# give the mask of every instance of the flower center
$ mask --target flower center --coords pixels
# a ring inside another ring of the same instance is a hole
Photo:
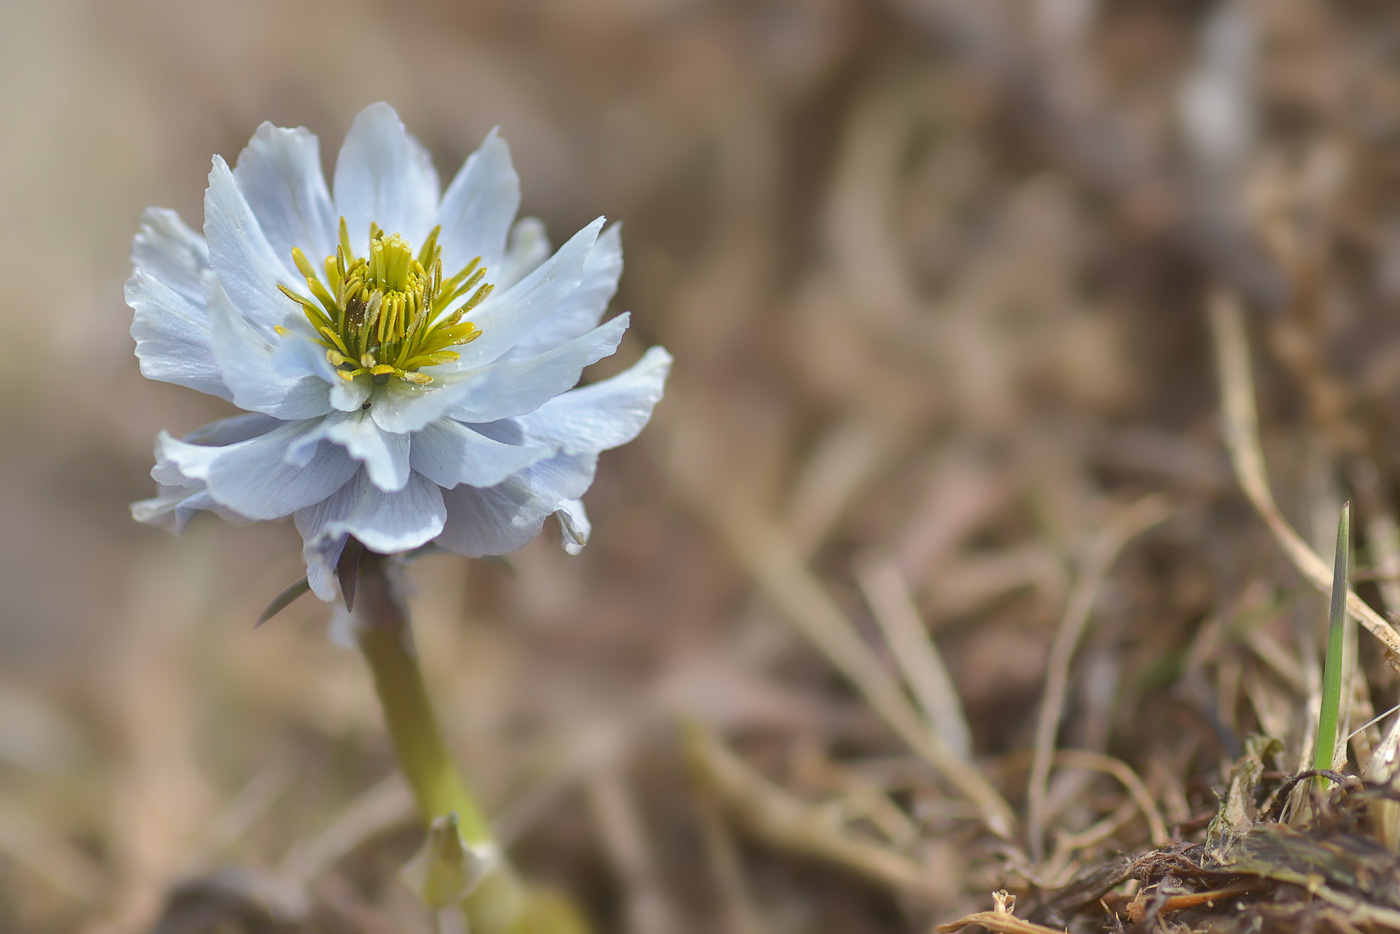
[[[485,271],[478,256],[449,278],[443,278],[441,248],[437,241],[442,227],[435,227],[415,256],[409,243],[397,233],[386,236],[377,224],[371,224],[368,256],[357,257],[350,244],[346,222],[342,216],[336,253],[324,261],[324,280],[299,247],[291,252],[312,296],[308,298],[280,285],[278,289],[301,306],[339,376],[349,381],[366,374],[377,385],[385,385],[393,376],[413,384],[427,384],[433,379],[419,369],[460,358],[451,348],[475,340],[482,332],[463,317],[489,295],[494,286],[484,282]],[[451,304],[471,293],[465,302],[448,314]]]

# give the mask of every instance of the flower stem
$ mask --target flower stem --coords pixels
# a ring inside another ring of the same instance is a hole
[[[388,576],[389,558],[366,551],[360,559],[355,612],[357,640],[371,671],[400,768],[406,776],[425,826],[453,812],[464,844],[477,853],[490,855],[490,867],[462,904],[474,934],[503,934],[519,929],[525,895],[512,867],[498,854],[486,820],[444,746],[419,668],[407,611]]]

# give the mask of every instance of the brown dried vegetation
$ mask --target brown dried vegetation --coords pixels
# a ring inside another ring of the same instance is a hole
[[[606,457],[590,503],[596,536],[578,559],[547,534],[505,566],[437,557],[418,563],[417,631],[450,741],[526,871],[576,894],[601,930],[639,934],[926,931],[976,922],[993,931],[1387,930],[1398,927],[1396,736],[1385,719],[1351,737],[1343,783],[1285,785],[1310,762],[1327,573],[1338,506],[1357,503],[1359,598],[1347,716],[1354,731],[1397,701],[1386,612],[1400,611],[1400,405],[1400,11],[1376,0],[833,0],[244,4],[19,2],[0,41],[5,346],[0,432],[0,929],[7,932],[430,931],[396,874],[417,838],[359,660],[324,638],[325,609],[304,600],[255,633],[250,623],[300,567],[292,529],[202,522],[178,543],[128,522],[124,504],[143,495],[155,430],[185,431],[223,412],[216,402],[141,380],[128,350],[123,258],[141,206],[160,202],[197,221],[209,152],[233,156],[260,120],[313,127],[328,158],[356,109],[387,98],[448,168],[500,122],[523,178],[526,205],[560,239],[601,211],[624,220],[628,266],[618,303],[636,322],[614,368],[661,341],[677,356],[668,395],[640,442]]]

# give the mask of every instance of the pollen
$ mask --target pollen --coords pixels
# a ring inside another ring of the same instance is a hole
[[[388,234],[372,223],[367,256],[357,256],[351,246],[346,221],[341,217],[336,253],[326,258],[319,271],[298,247],[292,250],[293,260],[306,281],[309,297],[279,285],[283,294],[301,306],[337,374],[348,382],[363,376],[380,386],[395,378],[419,386],[433,381],[422,369],[460,358],[452,348],[479,338],[481,331],[464,317],[493,291],[478,256],[448,278],[444,277],[439,238],[441,227],[435,227],[415,255],[409,242],[397,233]]]

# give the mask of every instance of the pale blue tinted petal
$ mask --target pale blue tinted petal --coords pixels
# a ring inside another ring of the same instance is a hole
[[[612,378],[556,396],[532,412],[517,417],[513,421],[522,428],[527,439],[555,444],[572,451],[598,451],[611,449],[632,440],[648,422],[654,407],[662,397],[672,358],[663,347],[652,347],[634,366]]]
[[[560,523],[562,544],[566,552],[571,555],[578,555],[586,545],[591,534],[591,523],[581,500],[575,499],[561,503],[555,514]]]
[[[461,400],[452,410],[453,417],[469,422],[487,422],[531,412],[577,383],[584,368],[615,352],[629,324],[629,315],[623,314],[587,333],[549,351],[530,358],[509,358],[492,364],[463,382],[469,389],[459,391]]]
[[[359,466],[341,447],[323,442],[303,467],[286,461],[287,449],[297,438],[313,429],[315,422],[288,422],[263,436],[219,449],[224,452],[208,466],[206,480],[211,493],[219,502],[240,513],[255,519],[280,518],[324,500],[347,482]]]
[[[337,567],[348,538],[347,534],[332,535],[322,534],[323,523],[319,518],[321,512],[307,509],[295,513],[295,523],[304,540],[303,557],[307,567],[307,579],[312,592],[320,599],[327,602],[335,601],[339,594]]]
[[[202,274],[210,265],[207,245],[202,235],[185,225],[174,210],[147,208],[142,215],[140,227],[133,241],[131,260],[134,268],[153,277],[197,306],[203,304]]]
[[[604,221],[600,218],[576,234],[548,260],[513,287],[492,293],[469,317],[481,330],[481,336],[468,344],[455,348],[461,355],[461,360],[438,367],[445,373],[469,371],[499,358],[552,314],[554,310],[581,282],[585,265]]]
[[[163,488],[162,496],[136,502],[131,505],[131,514],[135,520],[171,531],[177,535],[183,534],[189,523],[199,511],[213,512],[233,524],[242,525],[254,521],[231,510],[216,501],[205,487],[193,488]]]
[[[330,387],[305,349],[294,345],[277,353],[278,347],[246,321],[232,306],[217,282],[209,281],[207,298],[212,328],[213,350],[224,382],[232,392],[233,401],[242,408],[271,415],[284,420],[309,418],[323,415],[332,410],[329,399]],[[275,339],[279,345],[288,339],[301,339],[295,334]]]
[[[346,380],[336,375],[331,381],[330,401],[333,407],[339,410],[348,412],[360,409],[371,396],[373,387],[371,381],[367,379]]]
[[[316,448],[317,443],[323,439],[341,446],[355,459],[365,464],[370,480],[383,491],[401,490],[409,480],[410,435],[404,434],[392,434],[382,431],[367,413],[358,410],[350,413],[336,411],[327,416],[316,429],[301,438],[290,447],[287,453],[288,461],[295,464],[306,464]]]
[[[134,312],[130,333],[136,343],[136,351],[142,374],[148,378],[177,384],[226,399],[232,399],[231,390],[225,385],[211,346],[210,324],[202,296],[196,304],[179,292],[139,268],[125,284],[125,300]]]
[[[616,291],[623,266],[620,234],[621,224],[613,224],[600,234],[594,249],[588,256],[579,285],[560,302],[553,311],[520,339],[511,350],[511,356],[530,356],[541,353],[583,334],[597,326]]]
[[[305,128],[286,129],[264,122],[238,158],[233,175],[275,254],[286,262],[294,247],[300,247],[317,267],[328,256],[334,254],[337,230],[336,220],[321,165],[318,139]]]
[[[388,493],[374,485],[362,469],[334,495],[301,511],[296,518],[297,525],[308,545],[353,535],[370,550],[384,554],[400,553],[422,545],[436,537],[442,530],[446,515],[440,487],[415,473],[401,490]]]
[[[499,265],[505,251],[507,234],[520,204],[519,180],[512,164],[508,146],[493,128],[480,147],[470,155],[448,187],[437,213],[437,223],[443,225],[440,240],[443,250],[442,258],[446,274],[451,275],[475,257],[480,257],[487,270],[487,281],[496,281],[492,274]]]
[[[531,411],[553,396],[575,385],[584,367],[614,352],[628,323],[627,315],[622,315],[590,333],[546,354],[523,360],[507,359],[496,362],[441,388],[426,388],[392,385],[377,395],[371,414],[384,430],[396,432],[417,431],[433,421],[448,414],[464,422],[488,422]]]
[[[436,542],[448,550],[469,557],[508,554],[517,550],[539,534],[545,518],[551,510],[522,488],[504,484],[487,489],[464,486],[442,492],[447,511],[446,523]]]
[[[398,233],[414,244],[420,244],[430,231],[438,203],[439,182],[429,154],[407,131],[393,108],[384,103],[376,103],[357,115],[340,151],[334,173],[334,201],[339,214],[345,217],[352,243],[361,256],[367,250],[369,225],[374,221],[389,234]]]
[[[449,488],[464,484],[480,487],[494,486],[513,474],[553,453],[550,446],[510,444],[488,438],[467,426],[449,419],[440,419],[426,426],[423,430],[412,435],[411,468],[441,486]]]
[[[596,455],[557,455],[539,462],[494,487],[482,489],[464,485],[442,492],[448,511],[447,523],[437,541],[444,548],[469,557],[506,554],[516,550],[539,534],[545,518],[564,504],[581,496],[591,484],[596,464]]]
[[[550,256],[551,246],[544,223],[536,217],[525,217],[516,222],[511,231],[505,254],[497,268],[489,270],[488,280],[498,289],[508,289],[540,266]]]
[[[267,335],[287,317],[292,304],[277,288],[278,284],[305,291],[305,281],[297,274],[290,253],[280,258],[269,242],[227,165],[221,157],[215,155],[205,198],[205,235],[209,248],[210,263],[227,295],[241,315]]]

